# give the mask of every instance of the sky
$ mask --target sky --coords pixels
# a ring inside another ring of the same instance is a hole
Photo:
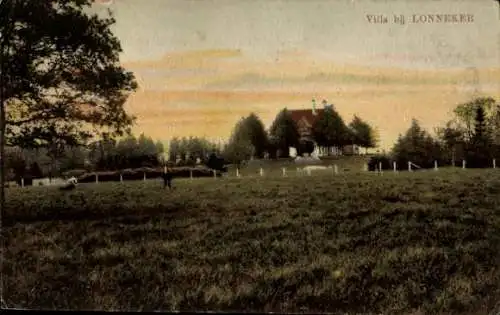
[[[236,121],[254,111],[268,128],[281,108],[295,109],[310,108],[312,98],[331,102],[348,124],[356,114],[378,130],[381,149],[390,149],[399,134],[405,132],[414,117],[430,131],[449,120],[453,108],[478,96],[490,96],[500,101],[500,12],[498,1],[489,0],[190,0],[102,0],[94,4],[93,11],[103,15],[110,8],[117,22],[112,29],[123,45],[121,61],[124,67],[135,73],[140,88],[127,100],[126,109],[138,117],[134,131],[164,141],[177,136],[199,136],[213,139],[229,137]],[[469,23],[422,23],[425,14],[467,14],[474,17]],[[384,15],[389,23],[370,23],[366,15]],[[406,17],[403,25],[393,22],[393,15]],[[420,23],[410,23],[413,14]]]

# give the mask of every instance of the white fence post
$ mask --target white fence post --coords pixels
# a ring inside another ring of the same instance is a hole
[[[124,183],[123,182],[123,176],[120,172],[120,182]]]
[[[287,176],[286,175],[286,168],[284,167],[283,166],[282,171],[283,177]]]
[[[436,159],[434,162],[434,170],[437,171],[438,169],[438,163]]]
[[[215,179],[216,177],[216,170],[213,170],[213,173]]]
[[[98,179],[98,175],[96,172],[95,179],[96,184],[100,181]]]
[[[190,178],[192,181],[193,177],[193,172],[191,168],[190,170]]]
[[[411,161],[408,161],[408,171],[412,172],[410,171],[412,171],[411,165]]]
[[[365,163],[363,167],[363,171],[369,171],[368,163]]]
[[[382,173],[382,162],[379,162],[378,165],[379,172]]]
[[[463,160],[462,163],[462,168],[465,169],[466,167],[466,160]]]
[[[237,167],[236,170],[236,177],[240,177],[239,169]]]
[[[495,170],[496,166],[496,159],[493,159],[493,167]]]
[[[164,166],[164,173],[167,173],[167,166]]]
[[[21,178],[21,187],[24,187],[24,178]]]
[[[261,166],[260,171],[260,176],[263,176],[264,174],[263,168]]]
[[[397,164],[394,160],[393,162],[393,171],[396,172],[397,172]]]
[[[338,167],[336,163],[334,166],[334,173],[337,174],[338,174]]]

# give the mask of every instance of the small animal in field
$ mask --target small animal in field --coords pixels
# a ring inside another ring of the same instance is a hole
[[[332,168],[332,166],[331,165],[327,166],[321,165],[307,165],[309,166],[304,166],[301,171],[303,172],[301,173],[305,173],[310,174],[314,169],[314,171],[319,170],[327,170]]]
[[[169,190],[171,190],[173,189],[172,184],[173,177],[173,173],[170,168],[169,170],[168,167],[166,170],[161,176],[163,180],[164,185],[163,186],[164,190],[168,185]]]
[[[76,185],[78,184],[78,179],[77,181],[76,177],[72,177],[67,180],[66,184],[60,187],[60,190],[66,191],[76,189]]]
[[[303,166],[303,170],[324,170],[331,169],[332,167],[331,165],[327,166],[319,165],[309,165],[304,167]]]

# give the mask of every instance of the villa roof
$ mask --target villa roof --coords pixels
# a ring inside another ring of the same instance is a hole
[[[293,120],[297,123],[302,119],[304,118],[312,125],[324,110],[325,109],[316,109],[316,115],[313,115],[313,113],[312,109],[298,109],[296,110],[289,110],[291,116]]]

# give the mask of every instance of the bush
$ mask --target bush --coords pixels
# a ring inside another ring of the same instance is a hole
[[[29,175],[31,174],[26,174],[23,176],[16,176],[15,179],[16,183],[20,186],[22,186],[24,183],[24,186],[32,186],[33,184],[33,176]]]
[[[493,159],[491,155],[486,152],[476,151],[477,152],[471,151],[470,151],[466,153],[466,167],[469,168],[490,168],[492,167]]]
[[[368,170],[371,171],[377,171],[379,166],[379,163],[382,163],[382,170],[387,170],[392,169],[392,163],[391,159],[387,156],[383,155],[375,155],[370,158],[368,162]]]
[[[227,167],[225,167],[225,162],[223,158],[219,157],[215,154],[211,154],[209,157],[207,162],[206,165],[209,169],[221,171],[227,171]]]

